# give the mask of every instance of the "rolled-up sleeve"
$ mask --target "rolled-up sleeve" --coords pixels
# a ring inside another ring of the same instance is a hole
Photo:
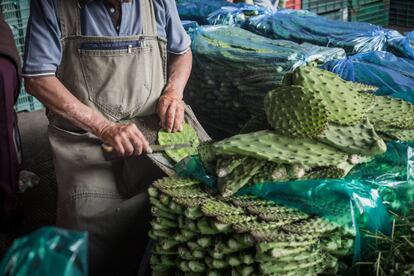
[[[31,13],[28,24],[27,31],[23,69],[22,74],[25,77],[34,77],[54,75],[61,61],[62,50],[60,41],[61,35],[58,17],[57,18],[56,0],[31,0]]]
[[[175,1],[167,0],[165,1],[166,13],[166,26],[165,24],[167,38],[168,42],[168,52],[174,54],[183,54],[187,52],[190,48],[191,44],[191,40],[189,36],[186,32],[182,25],[177,9]]]

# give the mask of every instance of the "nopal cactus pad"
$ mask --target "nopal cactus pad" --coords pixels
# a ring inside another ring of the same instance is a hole
[[[160,145],[169,145],[190,143],[194,146],[191,148],[186,148],[166,151],[166,154],[172,159],[177,162],[181,161],[183,159],[188,156],[192,155],[197,154],[197,147],[200,142],[196,132],[189,124],[185,123],[181,132],[171,133],[164,130],[160,130],[158,134],[158,141]]]
[[[289,78],[291,79],[293,85],[298,85],[306,88],[314,93],[324,101],[330,113],[330,121],[333,122],[344,125],[352,125],[360,121],[364,117],[367,107],[367,98],[361,95],[359,88],[352,85],[352,83],[342,80],[338,75],[315,67],[301,67],[294,71]]]
[[[304,138],[300,138],[293,139],[289,137],[283,136],[272,131],[262,131],[246,134],[240,134],[216,143],[215,145],[218,155],[235,155],[248,156],[259,159],[262,159],[276,163],[285,164],[300,164],[307,167],[321,167],[332,166],[348,160],[348,154],[320,142]]]
[[[389,97],[377,96],[376,101],[375,107],[368,112],[367,116],[370,121],[374,126],[377,131],[385,131],[389,129],[414,129],[414,106],[410,103],[406,101],[399,99],[394,99]]]
[[[327,130],[317,139],[320,141],[350,154],[355,154],[369,156],[381,154],[385,153],[387,148],[385,143],[377,134],[374,128],[366,118],[364,120],[352,126],[344,126],[333,123],[328,126]]]
[[[315,93],[313,93],[305,88],[300,86],[287,86],[283,87],[279,87],[266,95],[264,102],[266,115],[269,123],[273,128],[282,134],[287,136],[312,138],[322,133],[327,127],[330,113],[324,101]]]

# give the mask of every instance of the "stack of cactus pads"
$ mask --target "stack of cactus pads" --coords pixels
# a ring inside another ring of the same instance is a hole
[[[313,67],[302,67],[286,75],[281,86],[268,93],[264,101],[264,114],[256,116],[248,123],[243,133],[216,143],[210,148],[214,153],[214,158],[202,158],[209,170],[218,176],[219,189],[223,196],[231,196],[245,185],[269,182],[273,183],[300,180],[340,178],[345,177],[355,165],[369,161],[386,151],[386,140],[394,140],[409,141],[414,140],[414,106],[407,102],[387,97],[375,96],[371,93],[375,87],[344,81],[335,74]]]
[[[308,215],[297,210],[277,205],[271,202],[257,199],[248,196],[223,198],[212,194],[204,189],[204,185],[190,179],[171,177],[156,181],[149,189],[152,217],[150,236],[155,242],[150,261],[153,275],[241,275],[245,276],[260,275],[316,275],[321,274],[334,275],[347,267],[342,261],[352,256],[354,244],[354,232],[320,218]],[[332,206],[338,207],[334,201]]]
[[[345,56],[343,49],[322,47],[309,44],[299,44],[285,40],[272,40],[235,27],[223,26],[206,26],[198,28],[192,33],[192,49],[194,56],[193,72],[188,87],[191,105],[201,122],[232,135],[236,134],[252,115],[263,111],[263,99],[268,91],[281,84],[283,78],[285,74],[292,71],[296,68],[312,62],[323,62]]]

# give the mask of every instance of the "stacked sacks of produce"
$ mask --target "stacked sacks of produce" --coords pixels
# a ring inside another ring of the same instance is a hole
[[[371,52],[354,55],[340,60],[332,60],[327,62],[322,68],[338,74],[342,78],[346,80],[372,85],[379,88],[375,93],[377,95],[385,95],[402,99],[414,103],[414,61],[410,59],[402,58],[397,57],[391,53],[387,52]]]
[[[321,47],[308,44],[299,45],[293,42],[282,40],[273,40],[259,36],[239,28],[226,26],[206,26],[198,29],[191,33],[193,42],[192,47],[194,58],[193,72],[188,87],[189,101],[201,122],[207,124],[231,134],[236,134],[253,114],[259,114],[263,112],[263,100],[267,92],[281,83],[285,74],[292,71],[296,68],[311,62],[323,62],[337,58],[342,58],[346,55],[342,49]]]
[[[354,233],[326,220],[306,214],[296,210],[280,206],[268,201],[261,200],[246,196],[222,198],[204,189],[204,185],[194,180],[175,177],[169,177],[155,182],[149,189],[151,211],[154,217],[150,236],[155,242],[150,263],[154,275],[316,275],[322,273],[329,275],[335,275],[346,266],[340,260],[349,258],[353,252]]]
[[[291,40],[300,43],[306,42],[317,45],[343,48],[349,55],[359,53],[374,51],[387,51],[395,53],[398,56],[414,59],[414,48],[410,47],[410,40],[398,32],[367,23],[357,22],[349,22],[337,21],[326,18],[304,11],[281,10],[271,15],[265,15],[254,17],[249,19],[247,24],[242,25],[254,32],[270,38]]]
[[[233,6],[228,6],[222,7],[209,15],[207,19],[209,25],[224,25],[241,27],[247,22],[249,18],[260,15],[268,14],[272,14],[272,10],[266,9],[262,7],[245,4],[240,3]]]
[[[355,165],[370,161],[374,156],[382,154],[386,151],[385,139],[407,141],[414,141],[414,105],[401,100],[378,96],[368,93],[376,88],[360,84],[344,81],[335,74],[315,67],[302,67],[287,75],[284,80],[284,85],[268,93],[265,99],[265,114],[254,118],[244,133],[215,143],[212,147],[216,155],[212,158],[203,158],[208,167],[215,167],[220,192],[224,197],[233,195],[243,187],[250,184],[280,182],[299,180],[341,178],[347,175]]]
[[[177,9],[181,19],[184,20],[189,20],[196,21],[200,24],[208,24],[207,19],[209,15],[222,7],[233,7],[237,5],[232,3],[231,3],[226,0],[211,0],[207,1],[199,0],[177,0]]]

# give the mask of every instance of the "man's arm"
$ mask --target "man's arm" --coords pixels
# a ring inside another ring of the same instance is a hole
[[[173,54],[169,54],[168,59],[168,80],[162,96],[160,97],[157,109],[161,122],[161,126],[168,131],[173,132],[181,131],[184,121],[184,104],[182,100],[185,87],[191,74],[192,64],[192,54],[190,49],[185,54],[179,55]]]
[[[53,112],[65,118],[78,127],[97,136],[106,144],[113,147],[120,156],[130,156],[133,154],[139,155],[145,152],[151,152],[148,142],[143,135],[138,129],[135,124],[131,124],[125,125],[112,122],[107,119],[100,113],[83,104],[69,92],[63,84],[54,76],[46,76],[48,77],[25,78],[26,90],[31,94],[37,98],[48,108]]]

